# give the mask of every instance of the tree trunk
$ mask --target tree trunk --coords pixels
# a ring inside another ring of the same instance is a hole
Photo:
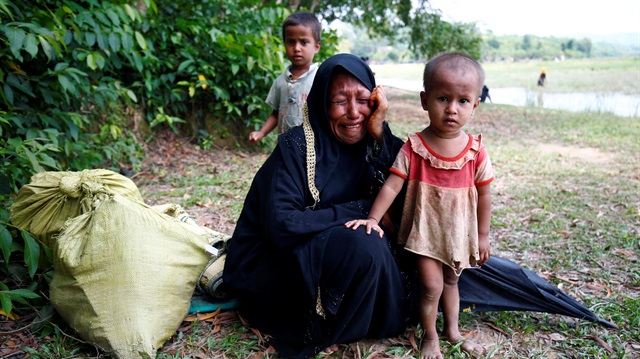
[[[322,0],[313,0],[311,5],[310,10],[311,13],[315,13],[315,11],[316,7],[320,4]]]
[[[300,6],[301,0],[290,0],[289,3],[289,7],[293,12],[298,11],[298,10]]]

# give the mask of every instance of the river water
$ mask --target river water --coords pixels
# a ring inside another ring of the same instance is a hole
[[[524,107],[524,106],[566,110],[576,112],[612,113],[624,117],[640,117],[640,94],[632,95],[613,93],[602,94],[598,93],[554,93],[543,90],[533,91],[522,88],[512,87],[490,88],[491,103],[504,104]],[[406,80],[391,78],[377,78],[375,82],[379,84],[418,92],[422,90],[422,80]]]

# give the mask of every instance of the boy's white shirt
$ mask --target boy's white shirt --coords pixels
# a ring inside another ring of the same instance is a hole
[[[318,64],[314,63],[310,66],[309,70],[294,80],[289,67],[287,67],[286,71],[276,78],[270,90],[265,102],[274,109],[278,111],[278,133],[281,134],[292,128],[302,124],[302,110],[313,82],[316,73],[318,68]]]

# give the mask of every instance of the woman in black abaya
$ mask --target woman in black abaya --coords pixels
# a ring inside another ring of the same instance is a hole
[[[354,342],[364,338],[381,338],[399,335],[411,322],[413,296],[409,278],[397,264],[395,247],[387,237],[383,238],[345,228],[344,223],[352,218],[366,218],[375,196],[403,141],[392,135],[384,119],[388,107],[384,89],[376,86],[373,74],[365,62],[353,55],[338,54],[325,61],[319,68],[308,97],[305,124],[279,136],[276,148],[255,176],[234,233],[229,242],[223,280],[240,300],[240,312],[252,326],[271,336],[272,342],[281,357],[302,358],[311,356],[334,344]]]

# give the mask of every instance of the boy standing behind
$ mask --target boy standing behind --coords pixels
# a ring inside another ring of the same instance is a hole
[[[276,79],[269,92],[266,102],[273,110],[260,130],[251,132],[249,136],[250,142],[255,143],[261,140],[277,126],[279,135],[291,128],[302,124],[302,108],[306,102],[307,96],[313,82],[318,65],[313,62],[313,58],[320,48],[322,27],[320,23],[313,14],[306,12],[296,12],[286,18],[282,25],[283,39],[286,50],[286,55],[291,63],[287,70]]]

